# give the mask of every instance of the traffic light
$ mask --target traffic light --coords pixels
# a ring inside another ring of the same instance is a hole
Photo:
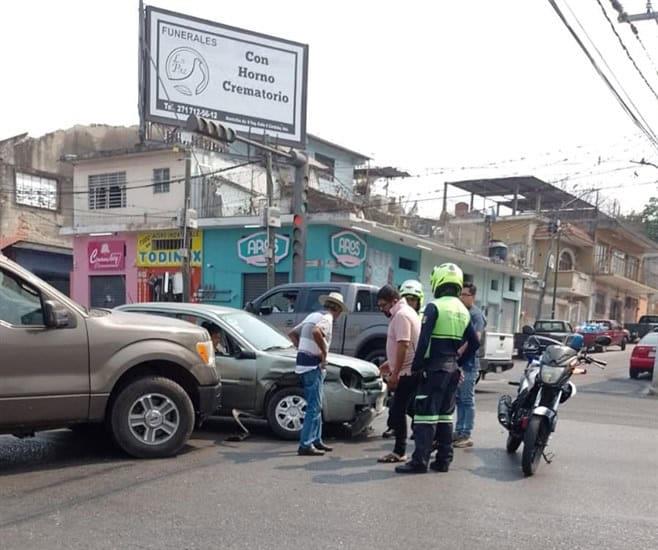
[[[292,257],[293,273],[297,278],[301,277],[303,281],[303,278],[305,267],[306,231],[306,217],[301,214],[294,214],[293,218],[292,239]]]
[[[220,124],[214,120],[192,114],[188,118],[186,126],[187,130],[197,133],[209,138],[227,143],[231,143],[235,141],[236,137],[236,133],[233,129]]]

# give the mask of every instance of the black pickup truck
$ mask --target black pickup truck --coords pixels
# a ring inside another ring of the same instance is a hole
[[[658,315],[645,315],[641,316],[638,323],[625,323],[624,328],[630,332],[630,336],[631,342],[637,342],[648,333],[653,331],[658,328]]]
[[[575,332],[570,322],[559,320],[553,320],[549,319],[545,320],[540,319],[535,322],[533,326],[533,334],[543,337],[547,337],[564,343],[568,337]],[[522,332],[515,334],[514,346],[518,356],[522,356],[523,345],[529,334]]]

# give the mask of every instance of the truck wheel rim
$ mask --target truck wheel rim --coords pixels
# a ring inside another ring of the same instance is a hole
[[[279,426],[287,431],[296,432],[301,430],[303,424],[303,420],[305,416],[307,403],[303,397],[295,395],[285,397],[278,402],[274,412]]]
[[[170,398],[161,394],[151,393],[142,396],[135,400],[130,409],[128,420],[129,427],[132,435],[142,443],[152,446],[164,444],[176,434],[180,425],[180,414],[177,406]]]

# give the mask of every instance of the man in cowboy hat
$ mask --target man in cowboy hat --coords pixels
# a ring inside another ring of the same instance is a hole
[[[333,449],[322,442],[322,414],[323,384],[325,376],[325,366],[331,344],[333,323],[347,310],[341,293],[332,292],[327,295],[320,296],[319,301],[325,308],[321,311],[311,313],[297,326],[288,335],[298,350],[296,368],[295,372],[300,376],[307,405],[301,433],[298,454],[304,456],[322,456],[325,452],[329,452]]]

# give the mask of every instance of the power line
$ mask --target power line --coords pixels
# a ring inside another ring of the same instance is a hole
[[[614,25],[603,5],[601,0],[596,0],[596,1],[605,17],[608,22],[611,29],[617,38],[622,48],[638,73],[647,86],[651,91],[655,98],[658,100],[658,94],[651,85],[637,64]],[[637,29],[634,31],[637,32]]]
[[[568,21],[559,7],[554,0],[548,0],[556,13],[562,22],[576,41],[596,71],[606,84],[617,100],[636,126],[646,135],[654,147],[658,150],[658,141],[653,132],[646,128],[630,108],[614,87],[608,78],[601,69],[587,48]]]

